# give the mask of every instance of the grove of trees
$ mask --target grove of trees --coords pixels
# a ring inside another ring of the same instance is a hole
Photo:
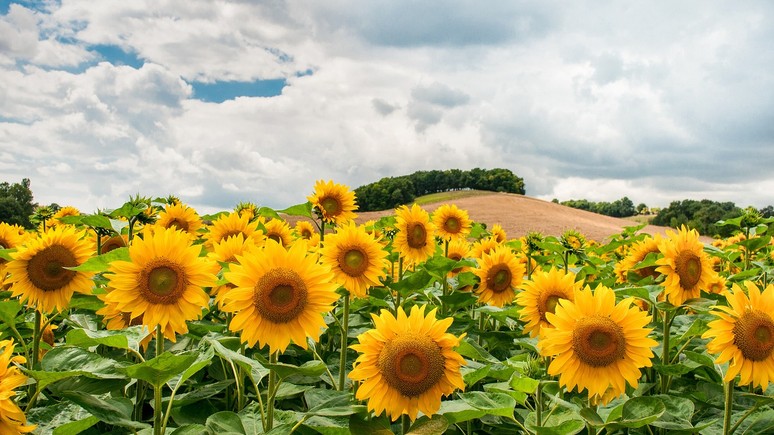
[[[358,207],[359,211],[371,211],[391,209],[403,204],[411,203],[416,197],[433,193],[457,190],[470,189],[525,194],[523,179],[513,174],[510,170],[501,168],[489,169],[474,168],[468,171],[458,169],[442,170],[418,171],[410,175],[383,178],[376,182],[361,186],[354,190],[357,198]]]
[[[696,229],[701,235],[728,237],[732,235],[734,228],[730,226],[718,226],[716,222],[741,216],[745,211],[731,202],[718,202],[705,199],[699,201],[686,199],[681,201],[674,201],[666,208],[661,209],[651,222],[653,225],[668,226],[674,228],[684,225]],[[761,214],[765,216],[766,209],[762,209]]]
[[[570,200],[559,202],[555,198],[554,202],[570,207],[590,211],[596,213],[614,217],[626,217],[633,216],[639,213],[645,206],[641,204],[635,208],[634,204],[629,198],[624,196],[623,198],[612,202],[594,202],[583,199],[579,200]]]
[[[33,196],[30,187],[30,180],[25,178],[19,183],[11,184],[7,182],[0,183],[0,222],[19,225],[27,229],[35,228],[30,220],[36,206],[33,202]]]

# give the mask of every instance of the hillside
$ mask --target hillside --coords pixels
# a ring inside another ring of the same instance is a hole
[[[613,235],[621,232],[625,227],[636,226],[636,222],[626,219],[610,217],[518,194],[483,192],[477,196],[448,197],[438,202],[425,203],[421,206],[430,213],[443,204],[454,204],[467,211],[471,219],[477,222],[485,223],[489,227],[498,222],[506,232],[509,238],[517,238],[531,231],[538,231],[545,235],[559,236],[565,231],[570,229],[577,230],[590,239],[603,242]],[[376,220],[383,216],[394,214],[394,210],[359,213],[356,222],[361,224],[369,220]],[[665,234],[667,227],[648,225],[640,231],[650,234]],[[705,243],[711,242],[711,238],[701,237]]]

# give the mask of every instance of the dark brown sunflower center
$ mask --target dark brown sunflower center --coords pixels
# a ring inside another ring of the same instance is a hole
[[[312,236],[313,235],[311,231],[307,229],[303,229],[300,234],[302,238],[306,239],[310,239]]]
[[[332,197],[324,197],[320,202],[321,205],[325,212],[329,216],[334,216],[338,215],[341,211],[342,207],[340,203],[336,198]]]
[[[449,217],[444,223],[444,228],[447,232],[452,233],[456,233],[460,231],[461,227],[460,221],[457,218],[453,217]]]
[[[280,234],[275,232],[271,232],[266,235],[267,237],[268,238],[277,242],[281,245],[283,245],[282,238]]]
[[[176,218],[172,220],[167,224],[167,228],[176,228],[184,231],[188,231],[189,225],[189,223],[183,220],[181,220]]]
[[[348,250],[342,250],[339,255],[338,262],[339,266],[343,272],[352,277],[360,277],[368,269],[368,254],[358,247],[354,247]]]
[[[104,254],[113,250],[127,246],[123,238],[118,236],[111,237],[102,244],[100,250],[100,254]]]
[[[774,322],[769,314],[763,312],[758,310],[749,310],[737,320],[732,331],[734,335],[734,343],[740,350],[745,358],[754,361],[762,361],[768,358],[774,349]]]
[[[702,270],[701,260],[695,253],[688,251],[684,251],[679,253],[679,254],[675,260],[675,270],[679,277],[681,287],[685,289],[691,289],[700,281]]]
[[[462,256],[460,254],[456,253],[450,253],[447,258],[448,258],[454,261],[458,261],[462,260]],[[451,270],[451,274],[456,274],[460,273],[463,268],[464,267],[458,267]]]
[[[427,243],[427,232],[424,225],[421,223],[410,223],[407,229],[407,242],[409,246],[414,249],[420,249],[424,247]]]
[[[167,305],[177,303],[183,296],[187,286],[187,278],[184,269],[179,265],[165,258],[156,258],[148,263],[143,269],[140,274],[140,291],[145,299],[154,304],[162,304]]]
[[[75,255],[67,247],[60,245],[52,245],[42,250],[36,254],[28,261],[27,268],[27,273],[30,281],[34,286],[43,291],[54,291],[60,289],[70,283],[76,275],[76,272],[64,268],[67,267],[74,267],[78,265]]]
[[[546,320],[546,313],[555,313],[556,306],[558,305],[559,301],[562,297],[556,294],[548,294],[543,303],[538,308],[541,318],[541,319]]]
[[[573,331],[573,350],[576,356],[583,362],[593,367],[605,367],[625,357],[626,343],[623,328],[610,318],[598,316],[579,318]]]
[[[224,241],[229,239],[230,237],[235,236],[241,234],[243,234],[243,232],[239,230],[231,230],[233,231],[228,231],[224,233],[223,234],[220,240],[220,241]]]
[[[436,342],[427,336],[414,333],[406,333],[386,342],[378,358],[378,367],[385,382],[403,395],[409,397],[419,396],[434,386],[444,376],[445,362],[442,351]]]
[[[308,292],[305,282],[295,271],[287,268],[279,267],[270,270],[261,277],[255,285],[254,305],[262,317],[275,323],[286,323],[295,319],[302,313],[308,302]]]
[[[497,264],[490,269],[487,275],[486,280],[487,287],[496,293],[500,293],[511,287],[512,275],[509,267],[505,264]]]

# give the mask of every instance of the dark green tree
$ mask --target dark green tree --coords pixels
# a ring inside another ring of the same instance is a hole
[[[33,224],[30,222],[30,218],[36,206],[33,202],[33,195],[30,186],[30,180],[25,178],[19,183],[10,184],[7,182],[0,183],[0,222],[5,222],[9,224],[16,224],[28,229],[34,228]]]

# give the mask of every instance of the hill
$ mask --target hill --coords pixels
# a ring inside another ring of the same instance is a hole
[[[559,236],[566,230],[577,230],[589,239],[604,243],[610,236],[620,233],[626,227],[638,225],[627,219],[610,217],[518,194],[477,191],[474,195],[468,191],[467,195],[457,196],[448,194],[434,202],[427,202],[422,198],[417,198],[427,212],[431,212],[444,204],[454,204],[467,211],[471,219],[477,222],[484,223],[489,227],[498,222],[506,232],[509,238],[517,238],[531,231],[537,231],[545,235]],[[359,213],[355,221],[359,224],[393,214],[395,210],[385,210]],[[649,234],[665,234],[667,227],[647,225],[640,231]],[[702,242],[709,243],[712,239],[708,237],[702,237]]]

